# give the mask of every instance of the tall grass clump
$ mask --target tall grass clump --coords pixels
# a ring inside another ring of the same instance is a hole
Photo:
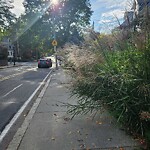
[[[72,87],[72,91],[73,95],[76,95],[79,99],[76,105],[69,105],[68,113],[72,114],[74,116],[80,114],[85,114],[89,112],[98,111],[102,108],[104,108],[111,112],[117,119],[117,121],[124,125],[128,131],[133,133],[137,133],[145,137],[150,141],[150,41],[149,39],[145,42],[143,48],[138,48],[134,42],[124,41],[124,45],[125,45],[123,50],[115,49],[110,51],[109,41],[107,45],[103,50],[101,40],[100,38],[97,42],[96,49],[95,53],[100,53],[103,61],[98,61],[88,66],[86,65],[79,66],[76,75],[76,79]]]

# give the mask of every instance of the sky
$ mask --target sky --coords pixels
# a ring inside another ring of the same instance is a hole
[[[114,27],[118,25],[118,23],[117,18],[122,24],[123,20],[124,13],[126,10],[130,10],[132,5],[131,0],[90,0],[91,4],[91,9],[92,7],[93,14],[91,18],[91,25],[94,21],[94,26],[96,31],[101,32],[107,33],[111,31]],[[22,4],[23,0],[14,0],[15,9],[13,11],[18,17],[22,12],[23,14],[24,9]]]
[[[118,26],[118,19],[121,24],[123,22],[124,12],[131,9],[132,4],[131,0],[90,0],[92,9],[94,11],[92,16],[91,19],[91,24],[94,20],[95,29],[96,31],[103,32],[110,32],[113,27]]]

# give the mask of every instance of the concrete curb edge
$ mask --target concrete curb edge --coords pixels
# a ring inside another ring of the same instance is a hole
[[[17,150],[21,142],[28,127],[36,111],[36,110],[38,107],[47,88],[51,80],[52,74],[49,79],[47,81],[44,87],[35,101],[33,105],[25,119],[21,126],[17,131],[12,140],[8,146],[7,150]]]

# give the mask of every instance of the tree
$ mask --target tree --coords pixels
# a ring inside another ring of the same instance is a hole
[[[3,0],[0,0],[0,28],[3,28],[7,27],[15,21],[15,14],[13,14],[10,10],[13,8],[12,1],[8,0],[10,1]]]
[[[41,29],[39,31],[43,31],[39,33],[41,37],[44,37],[52,40],[53,38],[53,31],[54,29],[57,33],[57,37],[58,43],[62,44],[67,41],[70,36],[70,35],[74,34],[74,31],[78,31],[78,33],[81,33],[82,28],[88,24],[89,24],[90,18],[92,14],[92,13],[89,0],[80,0],[82,1],[70,0],[66,1],[64,0],[58,3],[60,4],[56,6],[52,6],[49,2],[50,1],[34,0],[27,0],[24,2],[25,12],[28,17],[29,15],[29,21],[31,17],[32,18],[37,18],[36,23],[33,25],[36,30],[35,33],[37,30],[37,29]]]
[[[75,41],[81,40],[82,34],[82,28],[87,25],[89,24],[90,18],[90,17],[92,13],[90,6],[89,0],[84,0],[78,1],[72,0],[66,1],[64,0],[60,2],[57,6],[53,6],[49,1],[50,0],[25,0],[23,4],[24,4],[25,10],[25,14],[20,17],[12,28],[13,30],[14,36],[16,33],[16,28],[19,35],[18,38],[20,45],[20,49],[22,50],[22,54],[27,55],[24,53],[31,53],[31,51],[35,54],[39,53],[43,53],[47,51],[47,53],[53,48],[52,44],[51,44],[54,38],[54,29],[56,32],[56,38],[60,47],[62,45],[66,42],[71,39]]]
[[[90,18],[90,17],[92,13],[89,0],[83,0],[79,1],[71,0],[65,1],[67,0],[62,0],[57,6],[53,6],[49,1],[50,0],[25,0],[23,4],[24,4],[25,10],[25,14],[21,16],[17,20],[15,24],[11,27],[11,31],[12,35],[15,35],[15,38],[11,38],[15,40],[17,36],[20,44],[21,54],[22,54],[26,55],[30,53],[35,54],[50,52],[53,47],[52,44],[51,44],[54,38],[54,29],[56,33],[56,38],[58,42],[58,46],[62,45],[69,40],[72,39],[76,41],[82,40],[82,31],[83,27],[89,24]],[[17,34],[16,32],[17,29]]]

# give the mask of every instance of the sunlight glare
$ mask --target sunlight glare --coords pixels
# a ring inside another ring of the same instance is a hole
[[[51,0],[51,2],[53,5],[57,5],[58,4],[58,0]]]

